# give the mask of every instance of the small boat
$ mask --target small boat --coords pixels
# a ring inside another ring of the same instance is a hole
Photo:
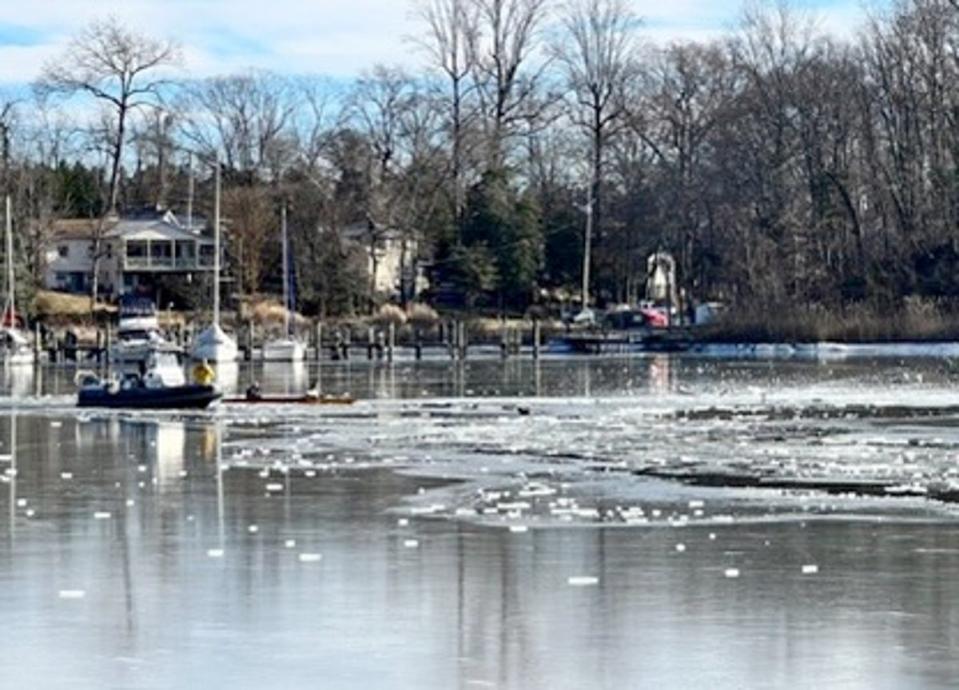
[[[120,381],[115,379],[104,381],[92,374],[83,376],[78,397],[78,407],[87,408],[91,407],[137,409],[204,409],[222,397],[222,393],[213,385],[189,384],[171,386],[145,385],[136,376],[129,376]]]
[[[356,402],[354,398],[347,396],[336,396],[303,394],[305,395],[266,395],[224,398],[223,402],[230,404],[255,404],[278,405],[290,404],[301,405],[350,405]]]

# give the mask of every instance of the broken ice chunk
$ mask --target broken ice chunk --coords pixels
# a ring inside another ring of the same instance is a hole
[[[322,559],[322,555],[317,553],[299,553],[299,561],[305,563],[309,563],[318,562]]]
[[[593,586],[598,584],[599,578],[595,576],[572,576],[568,578],[568,584],[571,586]]]

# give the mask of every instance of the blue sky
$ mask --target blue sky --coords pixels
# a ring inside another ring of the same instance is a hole
[[[0,0],[0,84],[23,84],[36,76],[45,61],[58,54],[73,32],[93,18],[112,14],[137,28],[157,36],[176,38],[183,47],[187,75],[203,76],[255,67],[283,72],[320,73],[338,77],[352,76],[378,62],[414,65],[420,57],[407,39],[418,31],[410,0]],[[632,0],[637,13],[645,19],[645,36],[655,41],[708,38],[735,24],[742,7],[740,0]],[[819,15],[823,29],[839,34],[850,34],[865,16],[863,0],[793,0],[797,6],[811,8]]]

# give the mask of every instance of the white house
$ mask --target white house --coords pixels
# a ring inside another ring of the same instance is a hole
[[[109,218],[104,222],[99,267],[99,283],[103,296],[112,297],[152,286],[157,276],[173,274],[190,281],[195,274],[213,271],[214,240],[207,236],[203,227],[186,228],[171,211],[127,218]],[[92,282],[97,219],[55,220],[47,253],[46,286],[50,289],[81,293],[90,291]]]
[[[406,237],[394,230],[383,230],[375,231],[366,223],[357,223],[342,229],[341,239],[360,247],[367,258],[367,277],[377,293],[391,297],[400,296],[405,289],[408,297],[414,297],[429,286],[421,269],[417,264],[418,245],[415,239]]]

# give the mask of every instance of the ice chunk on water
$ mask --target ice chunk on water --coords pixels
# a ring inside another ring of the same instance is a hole
[[[403,541],[404,548],[418,548],[419,544],[418,540],[414,539],[407,539]]]
[[[66,481],[74,479],[73,478],[73,474],[74,473],[65,471],[60,473],[60,477],[61,479]]]
[[[287,539],[284,543],[284,547],[288,549],[290,549],[295,548],[296,544],[296,540],[292,539]]]
[[[249,533],[254,534],[258,533],[259,529],[258,525],[254,524],[250,524],[247,529]]]
[[[528,532],[528,527],[525,525],[511,525],[509,529],[510,533],[524,533]]]
[[[807,575],[817,574],[819,571],[818,565],[812,564],[807,564],[802,566],[801,570],[802,574]]]
[[[677,543],[675,547],[675,550],[680,553],[686,552],[686,548],[685,544],[681,543]]]
[[[211,558],[222,558],[224,554],[224,550],[219,548],[212,549],[207,549],[207,556]]]
[[[82,599],[85,597],[85,591],[77,589],[78,590],[60,590],[58,594],[60,599],[69,599],[73,600]]]
[[[317,553],[299,553],[299,561],[305,563],[311,563],[318,562],[322,559],[322,555]]]
[[[265,488],[267,492],[279,492],[283,491],[284,487],[283,483],[268,483]]]
[[[397,525],[401,527],[405,527],[409,525],[409,519],[405,518],[399,518],[397,521]]]
[[[737,568],[727,568],[724,572],[724,576],[729,579],[737,579],[740,575],[740,570]]]
[[[98,511],[93,514],[94,519],[101,520],[106,520],[111,518],[112,514],[107,511]]]
[[[595,576],[571,576],[567,579],[570,586],[594,586],[598,584],[599,578]]]
[[[28,504],[28,499],[24,498],[19,498],[16,502],[17,507],[23,508],[27,506]]]

